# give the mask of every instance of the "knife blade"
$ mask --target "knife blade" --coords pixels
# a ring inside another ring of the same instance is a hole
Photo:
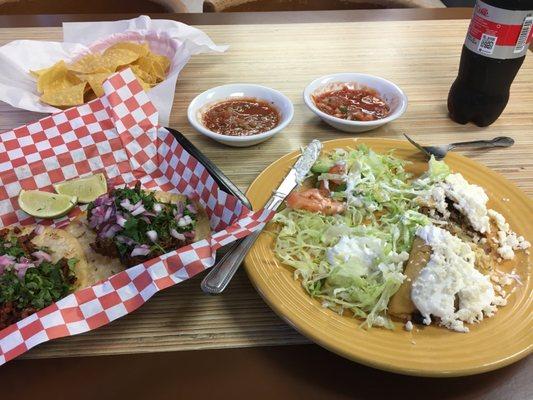
[[[260,229],[237,242],[230,249],[222,258],[211,270],[202,281],[201,287],[204,292],[212,294],[220,294],[227,286],[248,252],[261,233],[262,229]],[[318,158],[322,149],[322,145],[320,141],[315,139],[304,148],[301,155],[268,201],[265,206],[266,209],[273,210],[277,209],[291,192],[304,181],[311,168]]]
[[[266,204],[264,208],[271,209],[277,209],[283,201],[292,191],[294,189],[304,181],[311,168],[318,158],[322,149],[322,145],[320,141],[315,139],[307,145],[305,149],[302,150],[302,153],[282,182],[274,192],[272,196]]]

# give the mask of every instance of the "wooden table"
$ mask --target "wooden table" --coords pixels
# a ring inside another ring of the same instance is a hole
[[[533,59],[526,60],[513,88],[511,100],[504,115],[488,129],[456,125],[446,115],[445,99],[450,85],[456,74],[460,51],[471,10],[404,10],[309,13],[276,13],[233,15],[163,16],[197,24],[219,44],[231,44],[230,50],[224,55],[194,57],[180,75],[170,126],[179,129],[244,191],[263,168],[282,155],[315,137],[326,140],[345,136],[321,123],[303,105],[301,93],[305,85],[315,77],[332,72],[349,71],[368,72],[391,79],[405,90],[409,98],[409,109],[401,119],[367,135],[397,138],[405,131],[424,142],[438,143],[501,135],[512,135],[518,143],[513,148],[482,153],[465,153],[505,175],[529,194],[533,195],[533,146],[531,105],[533,101]],[[174,396],[202,396],[202,382],[210,381],[209,389],[221,389],[226,395],[245,394],[256,397],[319,398],[330,396],[337,398],[378,398],[400,392],[415,398],[421,393],[426,397],[518,399],[531,397],[533,364],[530,358],[502,370],[476,377],[443,381],[398,376],[377,371],[343,360],[313,345],[273,314],[259,297],[241,270],[223,295],[210,298],[199,290],[199,277],[160,293],[138,311],[97,331],[48,343],[26,354],[23,358],[47,358],[43,360],[17,360],[0,369],[0,379],[17,389],[6,394],[24,398],[43,386],[51,390],[56,384],[84,397],[115,398],[111,393],[156,394],[163,398]],[[227,148],[200,136],[187,124],[185,109],[195,95],[212,86],[237,81],[259,83],[279,89],[290,97],[295,105],[295,116],[291,125],[281,134],[261,145],[246,149]],[[55,27],[63,17],[47,16],[0,17],[1,26],[45,25],[41,27],[0,29],[0,44],[16,39],[60,40],[61,30]],[[38,118],[35,114],[0,104],[0,130],[10,129]],[[117,19],[125,16],[69,16],[71,20]],[[94,381],[95,373],[100,384],[91,389],[85,381]],[[92,355],[97,358],[48,358]],[[165,382],[152,383],[156,376],[165,377]],[[281,347],[256,347],[290,344],[299,346]],[[101,387],[114,388],[104,396]],[[262,390],[271,386],[272,394]],[[141,382],[142,376],[151,382]]]

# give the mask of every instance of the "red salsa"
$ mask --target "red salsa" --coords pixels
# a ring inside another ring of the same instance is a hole
[[[381,99],[376,91],[368,88],[356,89],[353,84],[347,84],[339,88],[316,95],[313,95],[313,99],[317,108],[330,115],[339,118],[348,120],[365,121],[370,121],[385,118],[390,112],[390,106],[382,99]]]
[[[268,102],[261,100],[249,98],[242,98],[238,99],[222,101],[210,107],[203,115],[203,123],[205,127],[214,132],[225,135],[234,136],[249,136],[269,131],[278,125],[280,121],[280,116],[277,110]]]

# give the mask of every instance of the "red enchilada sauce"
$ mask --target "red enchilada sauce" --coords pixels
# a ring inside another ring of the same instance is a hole
[[[313,99],[318,109],[332,116],[346,120],[369,121],[385,118],[390,112],[390,108],[386,102],[380,98],[376,91],[368,88],[356,89],[353,85],[347,84],[340,88],[326,92],[319,95],[313,95]]]
[[[271,130],[279,124],[280,118],[278,111],[272,105],[265,101],[251,98],[240,98],[242,99],[228,100],[215,104],[203,114],[203,124],[210,130],[217,133],[230,136],[249,136],[265,132]]]

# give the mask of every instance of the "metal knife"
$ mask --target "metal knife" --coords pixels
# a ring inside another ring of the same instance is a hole
[[[201,283],[201,287],[204,292],[212,294],[219,294],[225,289],[237,270],[246,255],[261,233],[261,229],[235,243],[215,266],[211,270]],[[279,207],[292,190],[301,184],[318,158],[322,147],[321,141],[314,139],[306,148],[302,150],[302,154],[291,169],[282,182],[265,205],[265,209],[275,210]]]

